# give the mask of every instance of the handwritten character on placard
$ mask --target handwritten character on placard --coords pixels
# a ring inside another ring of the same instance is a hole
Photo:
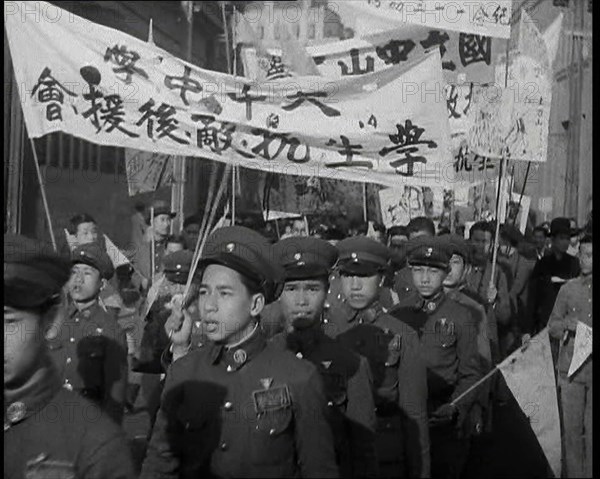
[[[473,161],[475,162],[479,162],[479,164],[478,171],[491,170],[495,168],[495,164],[488,158],[486,162],[486,157],[478,155],[474,155]]]
[[[467,171],[468,172],[472,171],[473,167],[470,163],[470,157],[468,145],[462,144],[459,148],[458,152],[455,158],[454,166],[455,172]]]
[[[345,62],[341,60],[337,62],[341,69],[341,76],[361,75],[367,73],[374,72],[374,59],[372,56],[368,55],[365,56],[366,65],[364,69],[360,66],[359,50],[355,48],[350,50],[351,66],[351,70]]]
[[[288,69],[286,67],[282,60],[281,56],[273,55],[269,61],[267,70],[266,75],[266,80],[272,80],[284,78],[292,76]]]
[[[448,32],[441,32],[438,30],[431,30],[425,40],[420,41],[421,46],[426,50],[434,46],[439,45],[442,60],[447,50],[444,44],[450,39]],[[457,68],[453,61],[442,61],[442,68],[448,70],[453,71]]]
[[[38,101],[45,103],[49,103],[46,107],[46,117],[48,121],[62,120],[62,106],[64,103],[64,96],[63,92],[74,97],[78,96],[74,93],[66,88],[52,76],[51,71],[49,67],[45,67],[31,93],[31,98],[38,92]]]
[[[189,106],[189,102],[187,98],[187,92],[197,93],[201,93],[203,89],[199,81],[192,79],[190,75],[191,71],[191,67],[187,66],[184,66],[184,71],[183,75],[179,77],[173,76],[165,76],[164,84],[169,90],[179,89],[182,102],[187,106]]]
[[[178,128],[179,122],[173,117],[176,112],[174,107],[163,102],[158,108],[154,109],[155,101],[151,98],[138,110],[143,114],[136,124],[138,127],[147,121],[147,134],[149,138],[154,139],[154,125],[155,119],[157,124],[156,133],[158,133],[158,139],[162,138],[166,136],[181,144],[188,144],[190,142],[173,134]]]
[[[231,146],[232,142],[232,136],[235,130],[235,124],[227,122],[220,122],[216,121],[214,116],[198,114],[193,114],[191,117],[192,121],[200,121],[204,126],[197,129],[197,145],[200,149],[206,146],[214,153],[220,154]]]
[[[398,174],[405,176],[414,176],[414,164],[417,163],[427,164],[426,158],[422,156],[413,156],[413,153],[417,153],[419,149],[416,145],[423,144],[428,146],[428,148],[437,148],[437,143],[432,140],[421,139],[425,129],[413,124],[411,120],[406,120],[404,125],[396,124],[397,132],[396,134],[389,135],[390,140],[394,146],[384,147],[379,151],[379,155],[383,157],[393,152],[404,155],[404,157],[389,163],[391,166],[396,169]],[[406,166],[406,171],[398,171],[401,166]]]
[[[378,57],[384,61],[386,65],[393,64],[397,64],[408,60],[408,55],[414,48],[416,44],[412,40],[408,39],[406,40],[392,40],[385,45],[376,47],[376,53]]]
[[[246,120],[252,120],[252,101],[265,101],[268,97],[265,95],[261,95],[251,91],[251,84],[244,84],[242,88],[241,93],[228,93],[227,96],[232,100],[238,103],[245,103],[246,107]]]
[[[349,139],[345,135],[340,135],[341,145],[334,139],[330,139],[326,144],[326,146],[331,146],[335,145],[342,146],[338,153],[346,158],[345,162],[332,163],[325,165],[329,168],[348,167],[350,166],[355,167],[366,167],[370,169],[374,167],[371,161],[353,161],[354,154],[358,154],[360,150],[364,148],[359,144],[351,144]]]
[[[490,66],[491,61],[492,41],[491,37],[461,32],[459,36],[459,55],[462,65],[466,67],[472,63],[483,62]]]
[[[447,108],[449,116],[448,118],[457,118],[455,119],[461,118],[461,114],[457,111],[458,95],[458,87],[455,85],[449,85],[449,87],[447,90]]]
[[[115,128],[124,133],[130,137],[139,137],[139,135],[128,130],[123,127],[122,124],[124,120],[123,99],[117,94],[104,96],[104,107],[100,109],[100,119],[104,121],[102,127],[108,124],[108,126],[105,131],[109,133],[113,131]]]
[[[122,80],[127,84],[131,83],[131,81],[133,74],[137,74],[148,80],[148,75],[143,69],[136,66],[136,63],[140,60],[140,55],[134,51],[129,51],[125,45],[120,46],[115,44],[112,48],[107,48],[104,57],[105,62],[110,61],[118,66],[112,69],[114,73],[119,74],[124,73],[126,77]]]
[[[301,106],[304,102],[308,102],[318,107],[325,116],[330,117],[336,117],[342,115],[339,111],[319,101],[318,98],[327,98],[328,96],[327,92],[323,91],[311,92],[306,92],[298,91],[298,92],[285,96],[289,100],[294,100],[293,102],[287,105],[283,105],[281,108],[287,111],[292,111]]]
[[[96,128],[96,132],[100,131],[102,127],[99,117],[99,112],[102,106],[101,99],[103,98],[103,94],[97,88],[101,81],[101,75],[98,69],[92,66],[85,66],[80,69],[80,74],[89,86],[89,92],[83,94],[83,98],[91,103],[91,107],[81,115],[86,119],[91,117],[91,122]]]

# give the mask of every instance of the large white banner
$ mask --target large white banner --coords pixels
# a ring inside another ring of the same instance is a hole
[[[339,2],[340,8],[353,10],[355,16],[366,15],[376,16],[387,22],[394,21],[400,24],[410,23],[435,28],[439,28],[501,38],[509,38],[512,12],[512,0],[484,0],[476,1],[455,0],[451,1],[429,0],[353,0],[344,2]]]
[[[44,2],[6,2],[5,7],[5,24],[29,136],[33,139],[58,130],[96,143],[174,155],[197,156],[272,172],[371,182],[392,186],[403,184],[424,184],[449,185],[455,182],[439,49],[412,61],[370,74],[334,80],[311,77],[285,79],[259,84],[237,77],[197,68],[152,45],[115,30],[88,21]]]

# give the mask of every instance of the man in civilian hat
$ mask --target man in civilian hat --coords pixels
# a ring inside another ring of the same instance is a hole
[[[558,293],[563,284],[579,275],[580,268],[578,259],[566,253],[570,243],[571,231],[571,226],[568,218],[556,218],[552,220],[550,234],[552,242],[550,254],[539,260],[535,266],[530,277],[529,306],[529,314],[525,315],[531,320],[524,327],[524,332],[534,335],[546,326]]]
[[[55,337],[49,341],[50,352],[58,368],[64,386],[99,404],[119,424],[122,420],[127,382],[127,344],[125,334],[117,322],[116,311],[105,308],[99,301],[99,295],[101,290],[114,273],[112,262],[99,243],[90,243],[76,247],[71,254],[71,276],[67,285],[71,300],[64,322]]]
[[[49,246],[22,236],[4,234],[4,469],[4,476],[8,478],[69,477],[107,479],[129,479],[135,477],[126,438],[117,425],[94,404],[72,392],[65,389],[47,348],[47,340],[61,328],[66,300],[61,288],[69,278],[69,262],[58,257]]]
[[[336,314],[336,303],[332,304],[324,321],[324,331],[367,359],[371,368],[374,384],[377,422],[376,445],[381,477],[430,477],[429,440],[426,409],[427,391],[425,364],[421,356],[418,335],[408,327],[385,312],[379,301],[380,294],[390,255],[388,248],[379,242],[362,236],[346,238],[337,245],[339,253],[338,267],[341,278],[341,290],[344,315]]]
[[[296,237],[281,240],[273,246],[274,259],[285,269],[285,282],[281,296],[275,303],[281,312],[285,331],[272,338],[273,342],[315,365],[324,382],[330,421],[334,437],[337,462],[342,477],[377,477],[377,461],[374,444],[375,422],[375,407],[371,390],[371,378],[368,361],[323,333],[321,325],[323,307],[329,287],[328,280],[329,273],[338,258],[337,249],[324,240],[310,237]]]
[[[416,239],[409,250],[408,261],[418,295],[417,300],[407,301],[394,308],[391,313],[397,320],[411,328],[420,340],[421,352],[427,365],[428,409],[430,420],[431,454],[431,477],[459,478],[468,455],[469,440],[463,436],[463,425],[474,401],[478,396],[477,390],[455,402],[462,393],[466,391],[483,376],[477,345],[477,322],[470,310],[447,296],[442,285],[449,271],[449,250],[442,238],[424,236]]]
[[[248,228],[234,226],[216,229],[208,238],[198,266],[199,287],[197,304],[207,342],[186,354],[193,344],[189,343],[193,320],[189,311],[174,304],[173,314],[169,321],[174,360],[168,370],[160,407],[141,474],[146,479],[214,477],[337,477],[333,439],[328,421],[325,394],[319,372],[309,361],[298,359],[294,354],[268,342],[259,328],[259,318],[265,304],[276,300],[280,291],[283,272],[273,260],[271,245],[263,236]]]
[[[161,200],[155,200],[147,211],[146,216],[146,223],[151,226],[148,231],[149,238],[139,246],[135,256],[134,263],[136,267],[144,277],[148,283],[152,282],[155,274],[161,272],[163,266],[162,262],[165,254],[166,241],[169,236],[172,218],[176,216],[176,212],[172,212],[168,203]],[[152,242],[154,242],[154,271],[152,271]]]

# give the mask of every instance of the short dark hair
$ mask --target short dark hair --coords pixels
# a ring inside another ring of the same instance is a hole
[[[81,213],[74,216],[70,219],[70,228],[69,232],[72,234],[76,234],[79,225],[85,223],[93,223],[97,225],[97,223],[94,218],[90,215],[86,213]]]
[[[592,234],[587,234],[586,232],[580,240],[580,245],[586,243],[592,243]]]
[[[480,221],[475,223],[471,226],[469,233],[469,237],[472,238],[474,232],[477,231],[487,232],[493,235],[493,232],[490,223],[484,221]]]
[[[533,230],[532,234],[534,234],[537,232],[542,232],[546,238],[548,236],[548,232],[547,232],[546,228],[540,225],[541,226],[536,226]]]
[[[387,235],[389,239],[394,236],[406,236],[408,239],[408,230],[406,226],[393,226],[388,229]]]
[[[429,233],[431,236],[435,236],[435,226],[432,220],[424,216],[420,216],[422,217],[417,217],[410,220],[407,226],[407,230],[408,234],[419,232],[421,231]]]

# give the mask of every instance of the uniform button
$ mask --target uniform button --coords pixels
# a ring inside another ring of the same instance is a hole
[[[233,370],[232,366],[230,365],[228,365],[226,369],[227,372],[232,372]]]
[[[227,412],[228,411],[232,410],[233,405],[232,402],[228,401],[224,403],[224,408]]]
[[[66,364],[70,364],[72,361],[72,360],[69,356],[66,360]]]
[[[220,448],[222,451],[226,451],[228,448],[228,444],[225,442],[223,442],[220,444]]]
[[[75,320],[76,323],[78,323],[80,319],[78,318],[80,317],[76,317]]]
[[[271,436],[275,434],[276,430],[273,428],[271,429],[270,429],[269,433]]]
[[[329,401],[328,404],[328,406],[331,406],[329,407],[333,406],[333,402],[331,401]]]
[[[71,343],[74,343],[75,342],[75,338],[71,337],[70,340]]]

